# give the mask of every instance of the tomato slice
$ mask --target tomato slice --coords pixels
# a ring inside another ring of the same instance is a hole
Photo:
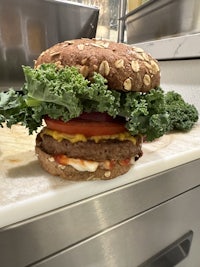
[[[89,113],[86,112],[82,113],[79,117],[80,119],[99,122],[106,122],[104,121],[111,122],[116,122],[121,120],[122,122],[122,117],[119,117],[119,116],[116,118],[115,119],[108,114],[109,113],[103,112],[104,113],[98,112],[91,112]]]
[[[82,134],[87,137],[96,136],[109,135],[118,134],[127,131],[125,127],[125,123],[123,122],[115,121],[113,118],[113,121],[92,121],[84,119],[79,118],[73,119],[67,122],[63,122],[62,120],[58,120],[52,119],[46,116],[44,119],[48,128],[52,130],[54,130],[65,133],[73,135],[76,134]]]

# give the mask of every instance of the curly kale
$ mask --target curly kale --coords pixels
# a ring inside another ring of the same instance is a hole
[[[94,111],[99,112],[105,112],[114,118],[117,116],[125,117],[127,130],[133,135],[142,134],[146,136],[147,140],[152,140],[161,136],[165,133],[168,127],[168,118],[164,106],[164,93],[161,88],[153,89],[148,93],[140,93],[134,92],[126,93],[115,90],[108,89],[107,83],[106,79],[99,74],[95,73],[92,82],[84,78],[75,67],[66,67],[58,70],[54,64],[42,64],[40,68],[34,69],[25,65],[23,68],[26,81],[22,89],[21,95],[13,90],[0,94],[0,126],[4,121],[10,127],[12,124],[21,123],[27,127],[31,133],[41,126],[44,115],[48,115],[50,118],[57,119],[62,118],[63,122],[78,117],[81,113]]]
[[[179,93],[172,91],[170,91],[166,93],[165,98],[165,103],[167,113],[168,111],[170,123],[169,126],[169,131],[175,130],[182,131],[189,131],[198,120],[199,116],[198,117],[198,112],[195,106],[184,101],[182,97]]]
[[[44,64],[35,70],[25,65],[23,68],[26,81],[20,93],[10,89],[9,91],[0,93],[0,127],[5,123],[8,127],[19,122],[29,129],[30,134],[41,126],[43,117],[47,115],[51,118],[66,121],[77,117],[84,112],[105,112],[114,118],[118,116],[124,117],[126,122],[126,127],[133,136],[139,134],[144,135],[149,142],[159,137],[172,130],[177,130],[186,131],[192,128],[193,124],[198,120],[198,113],[195,106],[185,103],[181,96],[174,92],[170,92],[166,93],[160,88],[151,89],[148,93],[134,92],[124,92],[117,90],[112,90],[108,88],[106,79],[99,74],[95,73],[92,82],[86,79],[73,67],[66,67],[58,70],[54,64]]]
[[[152,89],[147,93],[134,92],[124,93],[123,101],[123,105],[121,105],[121,111],[120,115],[127,118],[127,122],[126,126],[129,131],[132,135],[143,134],[146,138],[146,140],[151,141],[165,134],[167,131],[169,123],[168,115],[165,109],[165,96],[163,91],[160,87],[155,89]]]

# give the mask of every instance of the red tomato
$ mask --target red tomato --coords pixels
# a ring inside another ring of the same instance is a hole
[[[54,155],[54,157],[55,161],[62,165],[67,165],[69,161],[67,156],[58,154],[59,155]]]
[[[105,112],[103,113],[99,112],[95,112],[87,113],[86,112],[82,113],[79,117],[80,119],[92,121],[101,121],[103,122],[108,121],[112,122],[116,120],[114,119],[109,115]]]
[[[86,136],[87,137],[95,136],[108,135],[118,134],[127,131],[124,123],[116,121],[114,119],[111,121],[97,121],[87,120],[79,118],[73,119],[67,122],[63,122],[62,120],[57,120],[47,117],[44,118],[48,129],[54,130],[62,132],[73,135],[74,134],[82,134]]]
[[[123,160],[120,160],[119,163],[121,166],[126,166],[130,165],[131,161],[131,159],[127,159]]]

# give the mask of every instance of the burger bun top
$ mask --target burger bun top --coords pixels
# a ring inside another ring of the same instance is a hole
[[[99,39],[88,39],[85,38],[81,39],[77,39],[63,42],[55,45],[43,52],[41,54],[35,62],[35,67],[37,67],[43,63],[55,63],[59,66],[73,66],[77,67],[82,75],[90,80],[94,72],[99,73],[106,78],[110,89],[126,91],[148,92],[150,89],[155,88],[160,85],[160,69],[157,60],[140,48],[121,43],[117,43],[112,41]]]

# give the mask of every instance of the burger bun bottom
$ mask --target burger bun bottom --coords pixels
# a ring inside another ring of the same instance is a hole
[[[66,166],[58,164],[56,161],[52,160],[52,156],[44,152],[40,147],[36,146],[35,150],[39,161],[41,165],[44,170],[52,175],[57,176],[59,176],[67,180],[77,181],[100,180],[107,180],[112,179],[125,173],[128,172],[132,165],[131,164],[127,165],[120,165],[120,164],[116,162],[116,163],[112,169],[108,171],[99,167],[97,168],[95,172],[91,172],[85,171],[81,172],[68,165]]]

